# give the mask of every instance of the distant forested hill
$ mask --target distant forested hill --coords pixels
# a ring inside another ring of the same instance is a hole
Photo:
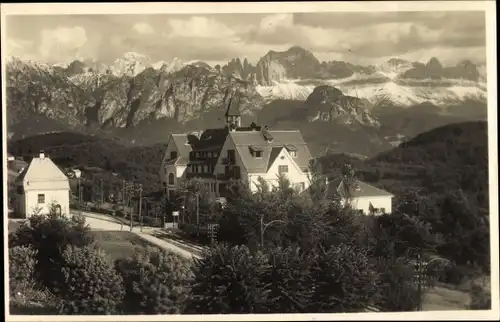
[[[52,133],[30,137],[8,143],[8,151],[14,155],[24,157],[27,162],[42,150],[57,164],[62,167],[97,167],[109,172],[117,173],[127,180],[135,180],[139,183],[143,183],[147,190],[153,191],[159,189],[159,181],[157,175],[166,144],[157,144],[149,146],[128,147],[106,139],[75,133],[65,132],[67,133]]]

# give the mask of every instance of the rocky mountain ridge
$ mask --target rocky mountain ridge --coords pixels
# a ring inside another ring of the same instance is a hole
[[[311,52],[296,46],[284,52],[270,51],[253,66],[248,60],[233,59],[223,66],[218,65],[213,67],[201,61],[183,62],[179,57],[169,62],[161,61],[153,63],[147,56],[135,53],[127,53],[109,65],[90,60],[76,61],[63,65],[50,65],[34,61],[24,62],[14,58],[7,61],[7,96],[9,125],[20,124],[20,120],[29,121],[30,117],[36,114],[75,128],[109,129],[114,128],[130,128],[149,121],[166,120],[181,124],[210,119],[223,125],[223,109],[226,93],[242,92],[241,110],[244,114],[255,116],[263,106],[277,99],[290,99],[303,101],[307,109],[302,121],[350,125],[357,124],[376,128],[380,123],[369,112],[375,106],[386,104],[392,106],[407,106],[428,102],[438,106],[470,100],[486,101],[485,69],[466,60],[453,67],[443,67],[436,57],[425,64],[393,58],[378,66],[360,66],[340,61],[320,62]],[[342,95],[333,95],[338,90]]]

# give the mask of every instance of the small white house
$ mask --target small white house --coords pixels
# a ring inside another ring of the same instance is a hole
[[[340,198],[341,202],[345,205],[349,204],[352,208],[359,210],[365,214],[373,214],[375,215],[387,213],[388,214],[392,212],[392,198],[395,196],[388,192],[358,180],[356,180],[352,186],[348,187],[341,178],[338,178],[327,183],[327,198]]]
[[[16,179],[19,196],[16,205],[15,211],[20,214],[28,217],[38,211],[41,215],[49,213],[51,205],[56,205],[64,215],[69,213],[70,185],[67,177],[43,152],[37,157],[33,158],[30,163]]]

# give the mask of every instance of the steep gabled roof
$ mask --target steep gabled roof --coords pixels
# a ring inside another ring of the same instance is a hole
[[[268,143],[260,131],[248,131],[242,132],[236,131],[229,134],[233,141],[244,166],[249,173],[263,173],[267,171],[273,155],[275,159],[277,154],[284,147],[288,145],[293,145],[297,150],[297,157],[293,159],[297,164],[301,170],[305,170],[309,168],[309,163],[312,157],[308,148],[299,130],[295,131],[268,131],[274,139]],[[252,156],[249,146],[262,148],[262,158],[256,158]]]
[[[70,189],[69,184],[69,180],[62,170],[47,157],[40,158],[36,156],[30,163],[21,173],[16,179],[16,182],[20,183],[22,182],[25,190],[38,190],[53,189],[57,190],[62,189]]]
[[[186,161],[189,157],[189,153],[193,150],[190,144],[188,144],[188,134],[172,134],[171,136],[177,148],[179,156],[186,158]]]
[[[374,197],[383,196],[392,197],[392,194],[384,190],[375,187],[367,183],[363,182],[359,180],[356,180],[354,185],[358,187],[358,190],[353,187],[348,187],[345,183],[342,178],[336,178],[328,183],[327,192],[327,197],[332,198],[338,196],[344,198],[347,196],[354,198],[361,197]]]
[[[272,147],[271,150],[269,158],[269,162],[268,160],[267,165],[266,172],[267,172],[273,164],[276,159],[284,147]]]
[[[193,145],[193,150],[197,151],[202,150],[208,151],[209,150],[218,150],[222,149],[227,137],[229,130],[226,128],[219,128],[215,129],[208,129],[203,132],[198,140],[195,141]]]

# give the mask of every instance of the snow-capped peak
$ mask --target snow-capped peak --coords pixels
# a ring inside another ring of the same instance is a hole
[[[116,76],[121,76],[125,75],[130,76],[135,76],[145,70],[146,68],[151,67],[151,60],[148,56],[141,54],[133,52],[126,52],[120,58],[116,59],[110,68],[111,72]]]
[[[171,63],[166,66],[165,71],[166,72],[170,74],[170,73],[174,73],[182,69],[185,65],[179,58],[175,57]]]
[[[159,70],[165,66],[168,66],[169,64],[168,62],[161,60],[159,61],[158,61],[152,64],[152,66],[154,69]]]
[[[392,58],[377,67],[377,71],[387,77],[391,79],[395,78],[402,73],[411,68],[412,68],[412,63],[406,60],[401,59],[397,58]]]

